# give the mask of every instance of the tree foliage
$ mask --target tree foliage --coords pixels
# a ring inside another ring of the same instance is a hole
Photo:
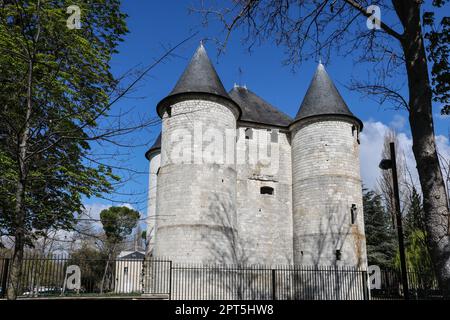
[[[373,264],[382,267],[393,267],[394,259],[396,252],[395,234],[392,226],[390,214],[386,211],[383,205],[381,196],[370,190],[364,189],[363,192],[363,202],[367,252],[369,266]]]
[[[0,223],[1,234],[14,238],[14,248],[8,292],[8,299],[16,299],[25,245],[32,245],[32,241],[44,231],[50,229],[70,229],[75,222],[74,215],[83,211],[82,198],[101,195],[112,190],[112,184],[117,178],[109,167],[94,162],[89,158],[90,142],[103,138],[110,138],[112,133],[99,127],[102,116],[106,115],[111,105],[111,96],[115,91],[117,83],[110,70],[109,62],[119,43],[127,31],[124,14],[120,11],[120,0],[77,1],[82,13],[82,29],[69,29],[66,23],[70,15],[65,12],[72,1],[62,0],[51,1],[43,0],[13,0],[0,2],[0,126],[1,130],[0,167],[1,184],[0,205],[2,212]]]
[[[433,274],[434,272],[430,255],[427,243],[427,235],[425,221],[425,216],[423,210],[422,203],[420,195],[413,186],[408,202],[408,209],[404,218],[405,224],[405,242],[406,260],[408,269],[417,272],[424,272],[428,274]],[[399,265],[399,257],[397,254],[396,261],[396,265]]]
[[[131,234],[133,230],[137,225],[138,220],[140,216],[139,212],[130,208],[122,206],[123,207],[112,207],[105,209],[100,212],[100,217],[103,228],[108,241],[112,244],[116,244],[122,242],[125,238]]]
[[[68,16],[66,9],[73,1],[42,1],[16,0],[18,1],[0,1],[0,125],[3,135],[0,152],[0,175],[2,179],[0,197],[2,212],[0,226],[2,233],[14,236],[18,227],[25,229],[25,241],[29,244],[40,231],[49,228],[68,229],[74,224],[74,213],[82,213],[82,196],[97,196],[112,189],[112,182],[118,179],[109,167],[89,162],[86,158],[90,151],[90,143],[99,133],[99,117],[109,109],[111,95],[117,83],[110,71],[109,62],[123,36],[127,31],[124,14],[119,10],[120,0],[76,1],[82,12],[82,29],[72,30],[65,27]],[[17,219],[17,209],[23,212],[22,224]],[[23,191],[23,199],[17,196],[19,182]]]
[[[423,13],[422,21],[426,29],[425,36],[427,40],[427,44],[428,60],[432,63],[431,72],[431,78],[433,89],[433,100],[442,104],[441,113],[444,114],[450,114],[450,67],[449,63],[450,47],[450,17],[446,16],[442,17],[439,23],[436,25],[435,12],[431,11],[427,11]],[[433,6],[439,8],[443,7],[448,0],[433,0]]]

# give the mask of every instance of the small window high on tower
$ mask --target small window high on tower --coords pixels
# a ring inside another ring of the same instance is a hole
[[[278,130],[269,130],[271,139],[272,144],[273,143],[278,143]]]
[[[274,193],[274,188],[268,186],[264,186],[260,188],[260,194],[262,194],[273,195]]]
[[[340,261],[341,259],[341,250],[337,249],[339,250],[336,250],[335,255],[336,253],[336,261]]]
[[[357,209],[356,204],[352,204],[350,211],[351,215],[351,224],[355,224],[357,215]]]
[[[245,139],[253,139],[253,132],[252,128],[246,128],[245,131]]]

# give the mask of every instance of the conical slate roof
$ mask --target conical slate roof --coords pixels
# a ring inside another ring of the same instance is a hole
[[[251,91],[244,87],[235,86],[229,93],[229,95],[240,107],[242,111],[242,114],[239,120],[263,124],[286,127],[293,121],[289,116],[281,112],[276,108],[261,98]]]
[[[351,117],[358,121],[362,129],[362,122],[352,114],[345,102],[327,73],[323,65],[319,63],[314,76],[312,80],[295,118],[295,121],[315,116],[326,115],[341,115]]]
[[[145,156],[148,160],[150,155],[153,152],[161,149],[161,133],[160,133],[154,143],[145,154]]]
[[[187,67],[186,68],[173,89],[170,94],[158,103],[157,110],[160,115],[160,110],[169,99],[182,94],[197,93],[210,94],[224,98],[228,100],[231,100],[226,91],[213,65],[210,60],[202,43],[201,42]]]
[[[201,43],[197,49],[190,62],[172,91],[169,95],[188,92],[195,92],[210,93],[228,97],[227,93],[215,69],[210,60],[202,43]]]

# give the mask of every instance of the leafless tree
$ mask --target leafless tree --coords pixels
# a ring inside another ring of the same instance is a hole
[[[399,188],[401,207],[402,214],[405,208],[404,203],[404,199],[407,194],[406,185],[406,166],[405,157],[401,146],[398,141],[395,131],[390,130],[385,134],[382,155],[381,153],[382,159],[390,159],[390,143],[394,141],[396,148],[397,168],[399,184]],[[394,228],[396,224],[396,215],[395,210],[393,185],[392,170],[380,170],[380,177],[377,181],[377,186],[383,198],[386,209],[391,215],[392,225]]]

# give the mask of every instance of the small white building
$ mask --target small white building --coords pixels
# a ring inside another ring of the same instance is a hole
[[[119,255],[115,263],[115,293],[134,293],[132,292],[141,293],[142,291],[142,283],[143,263],[145,255],[145,252],[141,251],[122,251]]]

